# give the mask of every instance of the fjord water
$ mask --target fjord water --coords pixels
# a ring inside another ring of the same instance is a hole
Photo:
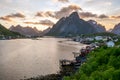
[[[0,80],[16,80],[33,77],[34,76],[43,75],[47,74],[56,73],[59,71],[59,60],[62,59],[74,59],[72,52],[75,51],[79,51],[82,46],[83,48],[83,45],[82,44],[70,41],[66,41],[66,39],[50,38],[43,38],[40,40],[24,39],[6,40],[1,40],[0,43]],[[59,42],[59,41],[63,41],[64,42]]]

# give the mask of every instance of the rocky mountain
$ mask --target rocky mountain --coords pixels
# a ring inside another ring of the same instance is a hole
[[[0,36],[4,35],[5,36],[13,36],[14,37],[20,35],[19,33],[13,32],[9,30],[2,25],[0,23]]]
[[[105,27],[100,24],[99,25],[96,21],[92,20],[88,20],[90,21],[86,21],[93,26],[97,31],[97,32],[101,33],[99,32],[106,32],[106,31]]]
[[[59,20],[52,28],[47,34],[47,35],[58,36],[69,36],[72,35],[70,36],[74,35],[85,34],[96,33],[97,32],[96,28],[86,21],[82,20],[84,19],[79,18],[79,16],[77,12],[73,12],[72,14],[67,17],[64,17]]]
[[[18,32],[23,35],[28,36],[40,36],[41,35],[41,31],[39,31],[35,26],[34,28],[27,26],[28,27],[23,27],[19,25],[15,26],[12,26],[8,29],[11,31]]]
[[[115,34],[116,34],[120,35],[120,23],[116,25],[115,26],[111,32]]]
[[[42,35],[44,35],[48,33],[51,29],[49,26],[48,28],[42,31]]]
[[[108,32],[112,32],[113,29],[112,28],[108,30],[106,31]]]

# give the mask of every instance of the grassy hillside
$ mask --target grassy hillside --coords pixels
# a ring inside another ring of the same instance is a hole
[[[5,28],[4,26],[0,24],[0,35],[9,36],[16,36],[21,34],[14,32],[13,32]]]
[[[102,48],[97,49],[89,54],[87,57],[89,57],[86,59],[88,59],[86,63],[81,66],[78,72],[72,76],[68,77],[64,77],[64,80],[120,80],[120,48],[115,47],[113,48],[102,47]]]

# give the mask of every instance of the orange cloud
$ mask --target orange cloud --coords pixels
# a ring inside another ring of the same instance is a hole
[[[104,18],[108,18],[110,17],[104,14],[102,14],[97,17],[102,19]]]
[[[63,17],[68,16],[71,12],[79,10],[82,10],[82,8],[80,8],[80,6],[73,4],[70,5],[66,7],[61,8],[60,11],[56,11],[55,13],[55,17],[58,19],[62,18]]]
[[[35,16],[42,17],[44,17],[44,12],[37,12]]]
[[[90,12],[80,12],[79,14],[81,18],[84,18],[95,17],[96,19],[97,15],[98,14],[94,14]]]
[[[41,11],[42,12],[37,12],[35,16],[42,17],[54,17],[54,12],[50,11],[43,12]]]
[[[51,21],[46,19],[47,20],[41,20],[38,22],[24,22],[25,24],[29,24],[42,25],[49,26],[53,26],[55,24]]]
[[[3,20],[11,22],[12,20],[8,17],[0,17],[1,20]]]
[[[111,16],[111,18],[116,19],[120,19],[120,16]]]
[[[42,17],[52,17],[57,19],[61,19],[60,18],[68,16],[71,12],[79,10],[82,10],[82,8],[80,8],[80,6],[73,4],[69,5],[67,7],[63,7],[58,11],[53,12],[51,11],[41,12],[43,11],[37,12],[35,16]]]
[[[24,17],[26,16],[21,13],[14,13],[16,14],[11,14],[1,17],[0,18],[1,20],[12,21],[12,18],[26,18]]]
[[[79,14],[81,18],[98,18],[102,19],[104,18],[108,18],[110,17],[104,14],[100,14],[102,15],[95,14],[91,12],[80,12]]]
[[[21,13],[14,13],[16,14],[11,14],[6,16],[6,17],[13,18],[26,18],[24,17],[26,16]]]

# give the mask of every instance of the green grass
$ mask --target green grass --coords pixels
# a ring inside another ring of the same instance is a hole
[[[20,37],[20,34],[16,32],[13,32],[7,29],[2,25],[0,23],[0,35],[9,36],[13,36],[14,37],[19,35]]]
[[[78,71],[77,70],[76,74],[73,75],[69,77],[70,76],[66,76],[65,75],[64,80],[120,80],[120,48],[115,48],[117,47],[111,48],[103,47],[98,49],[97,49],[89,54],[87,57],[89,57],[86,59],[88,59],[86,63],[82,65]]]

